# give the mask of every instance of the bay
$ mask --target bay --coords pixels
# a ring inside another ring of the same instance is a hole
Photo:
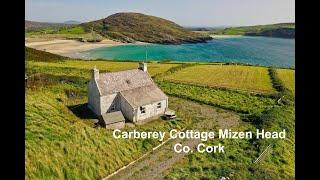
[[[99,58],[111,60],[145,60],[145,46],[148,46],[148,60],[169,60],[189,62],[238,62],[246,64],[266,66],[284,67],[295,68],[295,39],[273,38],[265,37],[229,36],[231,37],[216,38],[205,43],[173,45],[160,45],[156,44],[138,45],[125,45],[99,48],[81,52],[78,55],[79,58],[88,59],[95,59]]]

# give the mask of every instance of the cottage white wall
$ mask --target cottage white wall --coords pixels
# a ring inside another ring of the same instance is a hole
[[[89,80],[88,87],[88,105],[89,107],[95,114],[100,115],[101,115],[100,102],[100,94],[98,89],[96,80],[92,78]]]
[[[167,107],[168,103],[167,102],[169,101],[165,100],[161,100],[163,101],[158,101],[161,102],[161,108],[159,109],[157,109],[157,106],[158,102],[154,103],[146,105],[145,104],[146,109],[146,113],[143,115],[141,114],[140,107],[137,109],[136,118],[137,121],[146,120],[144,119],[150,118],[154,116],[156,116],[164,113]]]
[[[118,93],[113,93],[115,94],[112,94],[104,96],[101,97],[100,100],[101,115],[106,113],[110,113],[111,112],[111,108],[110,110],[112,104],[116,105],[115,106],[115,111],[120,111],[120,96],[119,98]]]
[[[121,111],[123,115],[126,119],[130,121],[135,122],[134,115],[134,111],[133,107],[129,104],[123,96],[120,96],[120,105]]]

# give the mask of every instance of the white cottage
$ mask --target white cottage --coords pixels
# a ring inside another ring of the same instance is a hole
[[[163,114],[168,106],[168,96],[155,84],[147,71],[147,63],[139,63],[139,68],[131,70],[99,74],[99,70],[95,67],[92,71],[92,77],[89,82],[88,87],[88,106],[93,112],[99,116],[114,112],[121,113],[126,120],[133,122],[137,122],[156,116]],[[114,122],[112,119],[106,121]],[[107,125],[109,123],[104,120]]]

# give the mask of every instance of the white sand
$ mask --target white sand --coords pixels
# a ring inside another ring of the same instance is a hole
[[[52,41],[36,42],[27,42],[24,44],[28,47],[52,53],[69,57],[77,57],[77,53],[79,52],[88,50],[101,47],[107,47],[120,45],[133,44],[147,44],[142,42],[132,43],[124,43],[118,42],[111,40],[104,40],[100,42],[82,42],[75,40],[50,40]]]

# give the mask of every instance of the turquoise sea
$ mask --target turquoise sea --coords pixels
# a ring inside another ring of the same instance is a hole
[[[293,39],[274,38],[262,37],[250,37],[238,36],[236,37],[232,37],[216,38],[205,43],[174,45],[164,45],[148,44],[148,60],[169,60],[195,62],[237,62],[246,63],[254,65],[285,67],[295,68],[295,40]],[[104,47],[90,50],[79,53],[78,56],[85,59],[93,59],[100,58],[112,60],[145,60],[145,45],[121,45],[123,46]]]

